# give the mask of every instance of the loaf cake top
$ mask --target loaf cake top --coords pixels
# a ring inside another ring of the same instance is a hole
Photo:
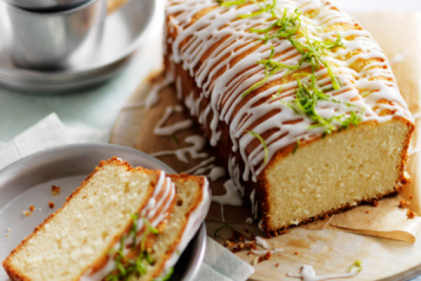
[[[194,79],[201,92],[200,100],[210,99],[206,109],[197,113],[199,122],[206,123],[210,118],[211,144],[216,145],[221,137],[220,122],[228,125],[234,151],[239,151],[245,163],[242,179],[247,181],[251,178],[255,181],[272,158],[281,150],[294,151],[298,146],[332,133],[367,122],[380,123],[400,119],[412,124],[413,119],[398,89],[395,78],[385,55],[368,31],[362,29],[357,21],[327,1],[321,0],[269,0],[265,1],[239,0],[170,0],[167,6],[167,42],[165,51],[171,61],[182,66]]]

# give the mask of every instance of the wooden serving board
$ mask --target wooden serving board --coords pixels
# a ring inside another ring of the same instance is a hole
[[[255,264],[256,271],[250,280],[290,280],[286,276],[287,272],[298,273],[302,264],[311,264],[319,275],[338,273],[345,273],[350,265],[357,260],[362,261],[363,269],[354,279],[359,280],[408,280],[421,273],[421,232],[417,236],[415,244],[333,230],[324,228],[328,221],[321,221],[301,227],[293,228],[286,234],[269,240],[278,248],[283,248],[284,252],[273,256],[270,260]],[[159,102],[148,109],[144,107],[144,102],[154,85],[162,79],[158,71],[146,78],[129,100],[117,120],[111,136],[111,143],[133,147],[151,154],[161,151],[172,151],[193,145],[186,142],[186,138],[193,135],[200,136],[200,131],[195,125],[167,137],[159,137],[153,133],[155,128],[169,106],[175,107],[179,104],[171,87],[165,87],[159,93]],[[412,113],[418,113],[421,95],[420,87],[421,69],[421,15],[409,13],[359,13],[355,15],[365,28],[369,30],[390,59],[397,54],[408,54],[400,61],[395,63],[393,67],[401,91]],[[179,161],[175,156],[170,154],[158,157],[179,172],[187,171],[193,167],[203,164],[202,173],[207,174],[206,165],[218,165],[217,160],[212,160],[212,148],[206,145],[199,150],[203,158],[193,159],[189,153],[185,154],[187,162]],[[256,226],[244,223],[250,215],[248,208],[225,206],[225,221],[238,230],[263,236]],[[219,236],[214,238],[214,231],[221,226],[221,210],[220,205],[213,203],[207,219],[208,235],[223,244],[232,233],[228,227],[218,232]],[[418,155],[414,155],[409,165],[412,172],[412,182],[418,186],[421,178],[417,176],[419,174]],[[171,114],[163,126],[190,119],[187,110]],[[228,180],[226,176],[212,183],[213,195],[221,195],[225,193],[224,183]],[[248,262],[252,262],[256,256],[248,256],[246,252],[239,252],[238,256]],[[413,146],[421,147],[421,139],[416,131],[412,142]],[[192,171],[201,172],[198,168]]]

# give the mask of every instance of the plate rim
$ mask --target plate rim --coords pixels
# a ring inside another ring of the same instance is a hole
[[[5,177],[7,178],[7,175],[13,175],[12,171],[19,171],[21,166],[27,163],[33,166],[40,157],[47,157],[52,155],[56,158],[60,157],[60,153],[64,153],[67,151],[82,149],[98,148],[102,150],[118,150],[123,151],[137,155],[136,157],[143,157],[150,161],[151,161],[158,165],[167,172],[173,174],[177,174],[172,168],[158,159],[146,153],[136,149],[124,146],[113,144],[104,143],[100,144],[96,143],[85,143],[81,144],[70,144],[53,147],[31,154],[12,163],[0,170],[0,178]],[[203,222],[187,247],[193,247],[193,251],[191,255],[189,255],[188,264],[185,271],[180,274],[184,280],[192,281],[199,271],[204,259],[207,244],[206,237],[206,227],[205,222]],[[1,183],[0,181],[0,190],[4,189],[8,186]]]

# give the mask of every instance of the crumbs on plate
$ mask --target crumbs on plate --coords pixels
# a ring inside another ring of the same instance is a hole
[[[52,195],[54,196],[60,193],[60,187],[53,185],[52,186]]]

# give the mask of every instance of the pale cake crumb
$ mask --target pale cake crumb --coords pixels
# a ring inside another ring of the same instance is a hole
[[[24,210],[23,213],[23,215],[27,216],[31,216],[33,213],[27,210]]]

